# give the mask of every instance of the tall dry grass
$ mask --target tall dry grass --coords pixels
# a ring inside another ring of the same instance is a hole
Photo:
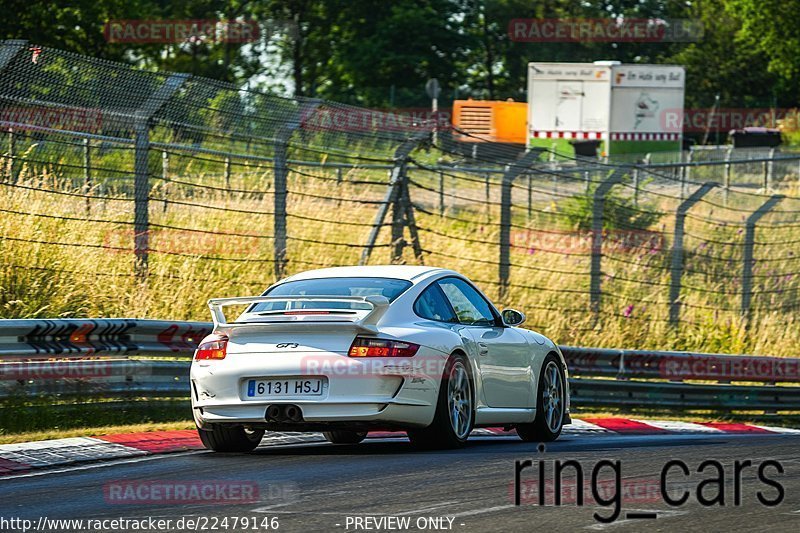
[[[598,317],[589,311],[589,253],[568,213],[569,197],[581,194],[583,184],[563,184],[555,191],[548,180],[532,181],[530,214],[527,205],[528,190],[524,182],[514,187],[510,290],[501,299],[498,285],[499,187],[492,181],[488,205],[482,183],[448,177],[445,216],[438,217],[438,177],[419,172],[411,189],[426,264],[453,268],[474,279],[499,305],[519,308],[528,314],[528,325],[564,344],[649,349],[680,349],[715,352],[796,355],[800,332],[795,305],[800,301],[800,278],[792,274],[800,228],[787,223],[796,215],[789,206],[764,223],[769,227],[758,232],[752,320],[746,322],[739,312],[743,217],[763,199],[751,194],[733,194],[725,207],[719,192],[693,208],[687,226],[684,285],[680,327],[668,325],[671,243],[675,209],[680,199],[670,184],[649,187],[641,196],[639,208],[662,213],[649,230],[661,239],[660,244],[606,249],[603,264],[602,306]],[[258,294],[274,281],[272,195],[270,174],[234,176],[230,186],[222,184],[218,175],[198,173],[154,183],[150,208],[151,236],[148,279],[143,284],[134,274],[132,199],[124,189],[96,188],[85,199],[80,188],[45,174],[23,175],[18,185],[0,184],[0,316],[6,318],[75,317],[136,317],[208,320],[207,298]],[[330,171],[307,170],[289,175],[287,272],[330,266],[357,264],[385,189],[385,172],[356,170],[344,174],[340,183]],[[370,264],[389,262],[389,227],[383,227]],[[403,255],[407,263],[419,262],[409,245]]]

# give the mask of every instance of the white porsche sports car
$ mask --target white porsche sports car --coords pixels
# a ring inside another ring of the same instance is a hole
[[[374,266],[321,269],[294,275],[271,286],[262,296],[209,300],[215,330],[197,347],[191,369],[192,407],[199,434],[206,447],[218,451],[250,451],[256,447],[266,431],[320,431],[333,443],[359,443],[370,430],[405,430],[413,443],[426,447],[456,447],[464,444],[474,427],[513,427],[524,441],[551,441],[558,437],[564,425],[570,423],[567,368],[558,346],[538,333],[517,327],[526,320],[523,313],[508,308],[501,313],[466,277],[447,269],[417,266]],[[225,317],[224,306],[241,305],[245,311],[231,323]]]

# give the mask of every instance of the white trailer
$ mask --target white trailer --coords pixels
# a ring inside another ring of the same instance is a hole
[[[554,148],[558,153],[569,156],[574,154],[570,142],[597,140],[602,155],[613,155],[680,150],[682,141],[685,71],[682,66],[666,65],[624,65],[617,62],[600,61],[593,63],[529,63],[528,76],[528,147]]]

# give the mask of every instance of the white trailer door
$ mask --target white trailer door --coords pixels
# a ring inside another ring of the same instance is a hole
[[[558,98],[556,108],[556,131],[581,131],[583,91],[583,82],[579,81],[559,81],[557,88]]]

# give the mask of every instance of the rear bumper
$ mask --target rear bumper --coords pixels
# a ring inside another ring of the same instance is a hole
[[[299,407],[303,415],[303,421],[295,424],[289,423],[280,426],[288,431],[294,428],[306,430],[308,426],[331,424],[343,425],[349,423],[356,425],[383,427],[425,427],[433,421],[434,405],[400,403],[393,399],[387,399],[385,403],[304,403],[300,401],[287,401],[242,405],[213,406],[201,408],[195,407],[195,419],[200,427],[217,423],[228,423],[258,425],[266,425],[265,413],[268,406],[272,404],[291,404]]]
[[[295,405],[302,411],[303,423],[316,424],[352,422],[378,426],[383,425],[394,427],[423,427],[432,423],[441,376],[435,372],[445,359],[437,354],[430,354],[402,360],[381,359],[360,360],[333,353],[293,354],[236,354],[223,360],[203,364],[194,362],[191,371],[193,417],[200,427],[218,423],[266,424],[266,408],[272,404]],[[322,378],[325,383],[322,395],[253,399],[246,396],[247,380],[255,378],[281,378],[285,377],[310,378]]]

